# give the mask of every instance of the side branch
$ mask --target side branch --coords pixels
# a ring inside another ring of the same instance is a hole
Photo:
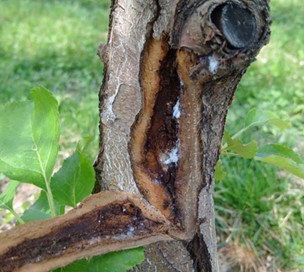
[[[147,245],[153,242],[171,240],[172,238],[167,234],[170,225],[163,216],[158,211],[137,195],[127,193],[103,192],[92,196],[87,199],[76,209],[58,218],[25,224],[17,227],[12,230],[0,234],[0,272],[17,271],[27,271],[36,272],[48,271],[55,268],[63,266],[77,260],[87,257],[103,254],[109,252]]]

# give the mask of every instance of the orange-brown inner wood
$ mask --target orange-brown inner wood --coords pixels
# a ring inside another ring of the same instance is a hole
[[[166,39],[156,40],[151,39],[146,47],[143,57],[142,64],[141,85],[143,93],[143,106],[136,122],[132,129],[130,148],[132,165],[136,182],[140,191],[149,202],[162,212],[164,216],[182,229],[195,223],[198,186],[202,184],[201,175],[202,162],[200,153],[202,149],[199,132],[200,128],[202,106],[201,99],[201,84],[189,78],[189,72],[196,63],[198,59],[196,55],[184,50],[169,49]],[[172,114],[178,101],[180,105],[177,117]],[[173,149],[177,153],[172,155]]]
[[[143,93],[143,106],[137,121],[132,130],[130,147],[134,173],[137,184],[141,192],[149,202],[157,208],[169,219],[174,219],[174,205],[173,200],[175,175],[177,166],[176,163],[169,163],[165,166],[161,161],[162,156],[165,156],[176,146],[178,138],[178,123],[172,116],[173,107],[177,101],[180,90],[179,82],[176,70],[175,57],[175,51],[169,51],[169,47],[166,38],[159,40],[151,39],[148,43],[145,50],[142,61],[142,72],[140,76]]]

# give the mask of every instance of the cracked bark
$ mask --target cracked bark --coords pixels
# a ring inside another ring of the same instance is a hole
[[[108,44],[100,48],[99,53],[105,64],[104,80],[100,92],[100,151],[95,166],[98,182],[104,192],[91,196],[77,209],[59,218],[21,226],[0,235],[0,262],[4,264],[0,271],[44,271],[66,264],[83,257],[147,244],[147,260],[133,271],[218,271],[214,219],[213,192],[214,170],[218,157],[227,111],[238,83],[248,67],[269,37],[269,9],[267,0],[144,0],[112,0]],[[44,244],[44,250],[36,250],[39,244]]]

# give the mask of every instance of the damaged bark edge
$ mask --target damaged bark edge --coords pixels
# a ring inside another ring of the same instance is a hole
[[[145,245],[158,241],[169,240],[173,239],[168,234],[172,227],[162,214],[140,197],[136,195],[125,193],[104,192],[94,195],[88,198],[76,209],[60,217],[53,219],[30,223],[18,226],[12,230],[0,234],[1,245],[0,246],[0,272],[19,271],[48,271],[55,268],[60,267],[82,258]]]

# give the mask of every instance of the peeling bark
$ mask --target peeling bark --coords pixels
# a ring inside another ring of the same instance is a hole
[[[1,234],[0,258],[5,264],[0,271],[42,271],[67,264],[82,257],[101,254],[106,252],[159,242],[147,247],[147,260],[134,271],[218,271],[214,219],[213,193],[214,171],[218,156],[227,112],[237,86],[242,76],[269,37],[269,9],[267,0],[144,0],[114,0],[112,4],[108,44],[101,47],[99,53],[105,64],[104,80],[100,92],[100,151],[95,167],[102,190],[109,190],[90,197],[81,207],[61,217],[39,223],[22,225],[11,231]],[[37,250],[37,244],[45,244],[45,249]]]
[[[57,267],[61,267],[74,261],[85,257],[98,255],[112,251],[150,244],[157,241],[168,240],[173,240],[168,234],[171,231],[169,222],[167,222],[163,215],[139,196],[128,193],[103,192],[94,195],[88,198],[76,209],[63,216],[52,219],[29,223],[15,227],[14,229],[0,234],[0,272],[17,271],[48,271]]]

